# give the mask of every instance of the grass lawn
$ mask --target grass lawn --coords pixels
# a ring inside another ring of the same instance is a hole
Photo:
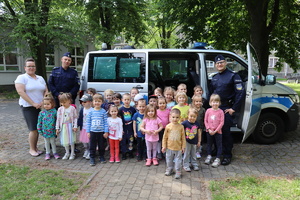
[[[16,90],[11,90],[13,91],[5,91],[2,93],[0,93],[0,99],[18,99],[20,97],[18,93],[17,94]]]
[[[293,89],[297,92],[300,97],[300,84],[292,83],[282,83],[285,85],[292,88]]]
[[[79,173],[73,173],[61,170],[60,171],[32,169],[28,167],[22,167],[14,165],[0,164],[0,199],[45,199],[70,199],[73,194],[77,192],[80,187],[87,176],[87,174]]]
[[[299,199],[300,197],[300,179],[298,178],[293,179],[283,178],[260,178],[249,176],[251,177],[246,177],[238,179],[231,179],[212,181],[210,183],[210,189],[212,193],[212,200],[245,200],[254,199],[269,200],[278,199],[282,200]]]

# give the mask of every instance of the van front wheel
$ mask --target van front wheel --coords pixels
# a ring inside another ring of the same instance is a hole
[[[274,143],[279,140],[280,136],[283,134],[284,130],[284,124],[282,120],[278,115],[271,113],[266,113],[261,115],[259,119],[255,130],[253,134],[252,134],[254,139],[257,143],[266,144],[270,144]]]

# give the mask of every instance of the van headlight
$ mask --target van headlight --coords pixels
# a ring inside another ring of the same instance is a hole
[[[294,103],[299,103],[300,102],[299,97],[297,94],[292,94],[288,96],[291,98]]]

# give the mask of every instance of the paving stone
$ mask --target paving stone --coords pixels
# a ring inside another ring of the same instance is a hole
[[[7,102],[0,100],[1,112],[0,119],[1,123],[0,138],[0,163],[4,163],[19,164],[50,169],[69,170],[67,171],[95,174],[86,188],[85,186],[78,195],[78,199],[88,200],[99,199],[103,200],[108,199],[127,200],[136,199],[140,200],[145,199],[179,200],[190,199],[202,200],[211,199],[211,195],[208,188],[208,182],[212,180],[217,180],[229,178],[242,177],[246,175],[280,177],[284,176],[295,177],[300,177],[300,159],[299,155],[300,149],[300,122],[297,130],[286,133],[281,141],[271,145],[262,145],[256,144],[250,139],[241,144],[242,137],[238,134],[234,134],[234,140],[235,140],[232,163],[227,166],[220,166],[216,168],[204,164],[204,160],[206,156],[205,143],[203,149],[202,158],[198,160],[200,171],[182,172],[182,178],[177,180],[173,176],[165,176],[166,164],[164,160],[160,161],[158,166],[145,167],[145,162],[136,162],[136,158],[124,160],[120,163],[112,163],[100,164],[97,159],[96,167],[90,167],[89,161],[82,158],[83,152],[83,145],[79,143],[75,146],[82,151],[77,154],[75,160],[58,160],[52,159],[48,161],[44,161],[44,155],[34,158],[28,154],[29,146],[27,141],[29,132],[27,128],[20,109],[17,104],[17,100]],[[65,150],[59,143],[59,139],[57,139],[57,152],[63,157]],[[44,150],[44,141],[42,137],[38,138],[38,148]],[[105,152],[105,157],[109,160],[109,152]]]

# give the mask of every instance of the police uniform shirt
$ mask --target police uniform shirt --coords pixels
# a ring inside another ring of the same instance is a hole
[[[54,67],[52,71],[49,78],[49,87],[53,95],[57,97],[58,96],[60,92],[68,92],[72,94],[72,98],[75,99],[77,95],[78,89],[79,91],[79,86],[80,82],[77,71],[72,68],[68,67],[66,70],[62,67]]]
[[[221,98],[222,106],[226,106],[230,107],[234,110],[236,111],[239,109],[243,97],[244,89],[243,83],[239,75],[233,72],[226,68],[224,71],[213,76],[211,83],[212,91],[212,93],[218,94]],[[229,102],[233,103],[231,104],[231,106]]]

